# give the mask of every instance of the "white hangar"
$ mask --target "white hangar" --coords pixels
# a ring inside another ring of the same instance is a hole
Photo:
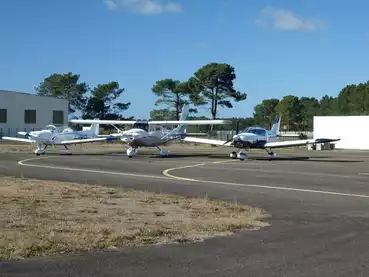
[[[314,134],[314,138],[340,138],[341,140],[337,142],[331,143],[335,145],[334,149],[369,150],[369,116],[314,116],[313,121]]]
[[[29,131],[41,129],[47,125],[52,124],[57,126],[66,125],[68,124],[68,100],[53,97],[41,96],[26,93],[3,90],[0,90],[0,136],[18,136],[17,131]]]

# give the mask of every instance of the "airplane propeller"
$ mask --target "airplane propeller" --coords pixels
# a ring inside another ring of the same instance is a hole
[[[231,139],[227,140],[224,144],[226,144],[234,140],[233,139],[234,136],[239,134],[239,126],[240,122],[241,121],[237,120],[236,125],[236,131],[235,135],[233,135]]]

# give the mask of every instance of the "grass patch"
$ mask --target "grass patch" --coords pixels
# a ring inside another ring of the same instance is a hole
[[[257,229],[268,224],[260,221],[267,216],[261,209],[226,202],[189,198],[173,195],[158,194],[133,190],[107,188],[102,186],[95,186],[61,182],[24,179],[9,177],[0,177],[0,259],[14,259],[86,251],[94,249],[104,249],[162,243],[175,243],[190,242],[217,235],[227,235],[236,230],[244,230]]]

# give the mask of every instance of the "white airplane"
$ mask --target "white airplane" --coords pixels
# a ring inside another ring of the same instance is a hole
[[[110,120],[70,120],[70,122],[78,124],[92,124],[94,123],[112,125],[118,130],[118,133],[110,134],[109,137],[120,137],[121,141],[125,142],[130,147],[126,150],[127,156],[131,158],[137,154],[137,149],[140,147],[154,147],[158,148],[160,156],[164,157],[169,155],[168,150],[162,149],[159,146],[171,141],[178,139],[184,139],[187,135],[187,127],[189,124],[197,125],[220,124],[224,124],[229,123],[225,120],[186,120],[189,112],[189,105],[184,105],[182,109],[181,116],[179,121],[132,121]],[[130,124],[134,125],[132,129],[125,131],[120,130],[114,125],[128,125]],[[165,124],[178,125],[174,130],[165,130],[162,125],[167,125]]]
[[[32,143],[36,144],[36,150],[33,152],[37,155],[44,154],[46,149],[49,145],[55,146],[56,145],[63,145],[66,149],[68,151],[67,145],[76,144],[96,142],[114,140],[117,138],[106,137],[104,138],[98,137],[99,133],[99,124],[92,124],[89,130],[83,131],[74,131],[69,128],[58,130],[58,128],[53,125],[48,125],[43,129],[38,131],[26,132],[19,132],[17,133],[26,137],[25,139],[21,138],[11,137],[2,137],[2,139],[7,140],[15,141],[19,142]]]
[[[240,160],[244,160],[247,159],[247,155],[246,151],[249,149],[265,149],[268,153],[270,160],[277,155],[271,150],[275,148],[280,148],[300,146],[311,144],[339,141],[341,139],[333,139],[325,138],[301,140],[282,141],[278,141],[279,133],[280,121],[281,117],[277,115],[273,123],[271,130],[266,130],[265,128],[257,127],[250,127],[246,128],[243,132],[239,133],[236,131],[237,134],[233,136],[230,140],[226,141],[207,139],[192,137],[187,137],[183,139],[183,141],[208,144],[214,145],[218,145],[237,148],[239,150],[230,152],[230,157],[234,159],[237,158]]]

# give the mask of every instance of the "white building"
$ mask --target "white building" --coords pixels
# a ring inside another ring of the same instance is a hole
[[[0,90],[0,136],[18,136],[17,131],[30,131],[44,128],[46,125],[51,124],[59,126],[68,124],[68,100],[53,97],[41,96],[30,94],[10,91]]]
[[[313,122],[314,130],[314,139],[319,138],[340,138],[341,140],[337,142],[334,142],[336,149],[344,149],[365,150],[369,150],[369,140],[367,139],[369,135],[369,116],[314,116]]]

